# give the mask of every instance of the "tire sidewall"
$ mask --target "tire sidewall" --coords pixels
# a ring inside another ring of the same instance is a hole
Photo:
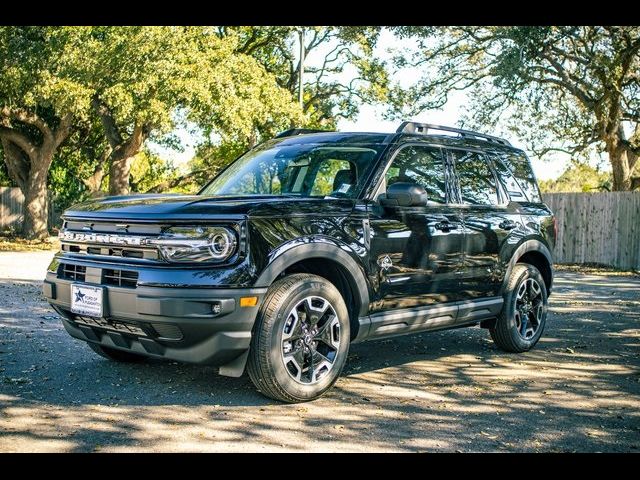
[[[545,328],[548,309],[548,298],[545,281],[539,271],[533,266],[523,264],[523,268],[515,272],[517,276],[514,287],[509,293],[506,306],[506,320],[509,331],[513,341],[524,351],[529,350],[534,347],[541,337]],[[532,278],[537,281],[541,288],[543,300],[543,312],[540,324],[534,336],[530,339],[525,339],[519,334],[516,323],[515,312],[517,292],[523,282],[530,278]]]

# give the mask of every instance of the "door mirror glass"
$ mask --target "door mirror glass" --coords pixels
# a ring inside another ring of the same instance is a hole
[[[397,182],[392,184],[388,187],[385,195],[380,196],[380,201],[383,206],[400,206],[404,207],[417,206],[422,206],[427,205],[428,198],[428,194],[424,187],[415,183],[401,182]]]

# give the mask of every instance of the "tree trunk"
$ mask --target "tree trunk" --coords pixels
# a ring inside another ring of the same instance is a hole
[[[132,133],[126,140],[118,133],[112,133],[116,130],[115,123],[112,117],[103,112],[102,114],[103,122],[106,125],[105,130],[107,134],[112,151],[110,158],[111,161],[109,169],[109,195],[127,195],[130,191],[130,185],[129,181],[131,166],[136,156],[140,151],[144,143],[150,132],[150,126],[144,125],[136,124]]]
[[[631,173],[626,152],[623,152],[619,150],[610,152],[609,153],[609,159],[612,167],[613,179],[612,191],[629,191],[631,188]]]
[[[83,180],[83,182],[87,188],[91,197],[96,197],[100,196],[100,190],[101,186],[105,173],[104,167],[101,165],[96,167],[93,174],[88,178]]]
[[[33,167],[31,170],[23,192],[25,197],[24,207],[23,234],[26,239],[43,239],[48,237],[48,206],[47,183],[47,176],[49,161],[43,165],[39,164],[40,168]]]
[[[135,157],[135,153],[133,156],[127,156],[118,158],[118,156],[112,157],[109,173],[109,195],[128,195],[130,191],[130,185],[129,181],[131,166]]]
[[[604,140],[612,169],[613,177],[612,191],[628,191],[632,190],[632,176],[634,169],[639,157],[636,152],[632,149],[631,145],[636,142],[636,136],[638,133],[638,128],[631,138],[627,140],[622,126],[618,123],[617,127],[607,129],[608,135],[605,135]]]
[[[94,171],[91,176],[82,180],[88,190],[91,197],[97,197],[101,195],[101,187],[106,171],[105,167],[110,157],[112,150],[110,146],[107,146],[101,154],[94,169]]]
[[[47,178],[49,169],[54,155],[58,147],[69,137],[72,127],[73,116],[69,114],[63,115],[56,129],[52,129],[40,116],[26,110],[3,107],[0,111],[0,139],[2,143],[9,175],[20,187],[25,197],[23,211],[24,215],[22,229],[23,236],[28,239],[42,239],[48,237],[48,211]],[[17,129],[11,124],[11,120],[23,123],[34,127],[41,131],[43,139],[39,141]]]

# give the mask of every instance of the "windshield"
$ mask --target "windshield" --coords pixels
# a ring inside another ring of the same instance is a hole
[[[342,146],[310,144],[283,146],[266,144],[248,152],[229,166],[200,191],[200,195],[290,195],[306,197],[342,197],[355,198],[360,191],[383,146],[375,145]]]

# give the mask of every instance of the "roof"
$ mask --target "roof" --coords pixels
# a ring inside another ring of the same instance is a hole
[[[408,133],[403,132],[397,133],[363,132],[323,132],[321,133],[309,133],[277,138],[272,141],[282,146],[324,144],[353,145],[388,145],[394,143],[416,142],[436,144],[453,147],[473,147],[484,150],[520,150],[511,146],[473,137],[466,137],[438,134]]]

